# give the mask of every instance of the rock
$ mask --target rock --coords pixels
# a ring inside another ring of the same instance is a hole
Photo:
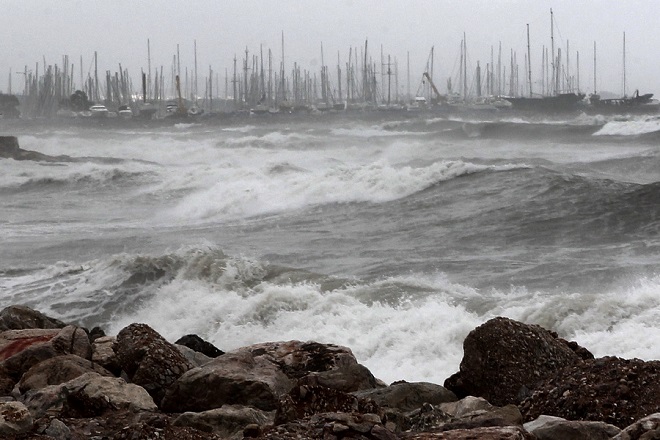
[[[660,361],[644,361],[637,359],[628,360],[614,357],[605,357],[581,362],[563,369],[537,387],[533,394],[522,402],[520,406],[526,421],[530,421],[544,414],[575,420],[603,421],[623,429],[641,418],[660,411]]]
[[[188,371],[169,388],[163,400],[162,408],[172,412],[203,411],[219,407],[225,404],[249,405],[265,411],[275,410],[278,406],[280,398],[289,392],[298,380],[312,373],[318,373],[345,369],[349,371],[358,364],[350,349],[336,345],[311,342],[288,341],[257,344],[235,350],[218,357],[201,367]],[[320,375],[314,380],[346,384],[352,382],[349,387],[354,387],[353,379],[348,379],[343,372],[336,375]],[[365,372],[358,367],[355,371]],[[362,378],[356,383],[364,383]]]
[[[20,392],[24,393],[30,390],[35,389],[43,388],[50,385],[57,385],[68,381],[89,372],[95,372],[103,376],[114,376],[108,371],[99,365],[75,355],[70,354],[68,355],[63,355],[48,359],[33,366],[24,374],[18,384]]]
[[[4,308],[0,313],[0,331],[10,330],[31,329],[56,329],[65,327],[66,324],[56,319],[48,317],[42,313],[25,306],[17,305]],[[7,151],[16,151],[19,149],[18,144],[18,140],[12,136],[0,137],[5,139],[5,143],[0,142],[0,148],[4,148]],[[8,137],[11,141],[7,140]]]
[[[57,419],[53,419],[48,426],[44,431],[44,434],[49,436],[57,440],[67,440],[71,438],[71,430],[61,420]]]
[[[494,410],[496,407],[492,405],[486,400],[482,398],[471,396],[466,396],[468,397],[452,402],[440,404],[441,409],[455,418],[461,418],[476,413],[481,413]]]
[[[248,407],[231,405],[224,405],[223,407],[202,412],[197,413],[193,412],[186,412],[177,417],[172,423],[175,426],[186,426],[195,428],[205,432],[212,432],[221,435],[224,439],[243,432],[245,428],[251,425],[256,425],[260,427],[268,425],[272,425],[274,419],[273,414]]]
[[[324,413],[375,413],[379,412],[379,407],[372,400],[360,398],[354,395],[337,390],[320,386],[314,386],[300,385],[294,387],[288,394],[281,399],[275,418],[275,424],[281,424],[290,422],[317,414]]]
[[[74,326],[67,326],[61,329],[36,329],[10,330],[0,333],[0,370],[5,372],[15,381],[19,381],[23,374],[33,366],[45,360],[64,354],[72,353],[87,358],[91,358],[91,346],[84,330]]]
[[[341,438],[348,439],[393,440],[398,437],[383,427],[378,416],[374,414],[340,413],[323,413],[281,425],[266,428],[255,438],[261,440],[278,440],[337,439]]]
[[[429,403],[433,405],[437,405],[443,403],[457,401],[456,395],[442,386],[425,382],[408,383],[410,382],[399,382],[383,388],[374,388],[361,391],[353,392],[353,394],[361,398],[368,398],[373,400],[377,404],[382,407],[394,408],[404,412],[409,412],[421,408],[422,404]]]
[[[53,385],[26,392],[20,399],[37,419],[47,414],[64,414],[74,417],[92,417],[102,414],[106,411],[121,410],[125,409],[133,412],[146,411],[156,411],[157,407],[150,395],[141,386],[126,383],[123,379],[119,378],[101,376],[97,373],[86,373],[70,381],[57,385]]]
[[[114,374],[115,376],[119,376],[121,372],[121,367],[117,358],[117,356],[113,348],[117,338],[113,336],[103,336],[105,337],[100,337],[94,340],[92,344],[92,361],[98,364]]]
[[[319,372],[311,372],[298,380],[298,385],[316,386],[320,386],[333,389],[347,393],[362,390],[370,390],[380,386],[379,382],[365,366],[358,364],[353,364],[337,369]]]
[[[17,138],[13,136],[0,136],[0,158],[8,158],[16,160],[27,160],[51,162],[73,162],[75,159],[65,155],[57,156],[50,156],[39,152],[21,149],[18,142]]]
[[[193,334],[189,334],[182,337],[175,342],[175,344],[182,345],[187,347],[197,352],[204,354],[210,358],[215,358],[225,353],[221,350],[220,350],[210,343],[204,340],[198,336]]]
[[[287,377],[278,366],[263,356],[254,356],[250,350],[238,350],[218,357],[201,367],[191,369],[185,373],[168,389],[162,402],[161,408],[168,412],[204,411],[220,407],[226,404],[233,404],[251,406],[266,411],[271,411],[277,408],[279,398],[289,391],[295,382]]]
[[[651,440],[660,438],[660,413],[654,413],[637,421],[624,429],[619,433],[611,438],[613,440]]]
[[[470,332],[464,342],[464,356],[460,365],[460,371],[446,380],[444,386],[455,393],[460,398],[470,395],[484,398],[494,405],[501,406],[511,403],[518,403],[524,396],[527,390],[534,389],[535,385],[564,367],[574,364],[582,359],[567,343],[539,326],[525,324],[505,318],[499,317],[490,320]]]
[[[214,359],[207,356],[200,352],[194,350],[186,346],[182,345],[175,344],[176,347],[187,360],[195,367],[200,367]]]
[[[32,429],[33,419],[29,411],[25,405],[19,402],[13,401],[15,402],[6,402],[0,403],[0,435],[6,436],[22,434],[26,433]]]
[[[160,402],[165,394],[165,390],[172,384],[184,373],[193,367],[175,346],[167,341],[150,327],[144,324],[131,324],[120,331],[113,346],[119,364],[132,382],[145,388],[156,402]]]
[[[524,427],[528,432],[532,433],[540,440],[580,440],[584,439],[595,440],[608,440],[619,433],[621,430],[615,426],[601,422],[579,421],[569,421],[558,417],[548,416],[542,416],[531,422],[525,423]]]
[[[477,439],[482,440],[537,440],[534,435],[526,431],[522,427],[516,426],[506,426],[504,427],[487,427],[472,429],[459,429],[435,433],[419,433],[401,434],[400,439],[411,440],[473,440]]]

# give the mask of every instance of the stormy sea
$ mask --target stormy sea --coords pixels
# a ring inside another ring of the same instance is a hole
[[[345,345],[378,379],[441,383],[459,369],[463,340],[471,330],[497,315],[545,327],[599,355],[660,360],[660,116],[574,116],[563,118],[409,116],[404,114],[378,118],[325,117],[285,118],[256,117],[213,124],[190,121],[166,125],[78,125],[0,124],[0,134],[17,136],[21,148],[64,159],[49,161],[0,159],[0,308],[21,303],[64,321],[103,329],[112,336],[131,322],[147,323],[171,342],[193,332],[225,351],[254,343],[295,339]]]

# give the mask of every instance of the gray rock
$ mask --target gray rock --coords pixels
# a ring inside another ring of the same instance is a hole
[[[603,422],[585,421],[571,421],[557,417],[544,415],[533,421],[525,423],[524,427],[527,431],[532,433],[540,440],[580,440],[584,439],[593,440],[608,440],[622,431],[615,426]]]
[[[173,421],[173,426],[188,426],[206,432],[212,432],[220,435],[224,437],[230,437],[242,432],[247,427],[251,425],[256,425],[261,427],[273,424],[274,416],[273,412],[266,412],[254,408],[237,405],[224,405],[223,407],[197,413],[195,412],[186,412],[182,414]]]
[[[33,423],[33,419],[27,407],[20,402],[14,401],[0,403],[0,435],[16,435],[25,433],[31,430]]]
[[[382,407],[395,408],[403,412],[409,412],[420,408],[425,403],[436,405],[443,403],[457,401],[456,395],[442,386],[431,383],[423,382],[399,382],[384,388],[375,388],[351,393],[362,398],[370,398],[377,404]]]
[[[105,376],[112,376],[111,373],[99,365],[87,360],[73,354],[63,355],[48,359],[33,366],[24,374],[18,384],[20,392],[24,393],[30,390],[35,389],[43,388],[50,385],[57,385],[71,380],[88,372],[95,372]]]

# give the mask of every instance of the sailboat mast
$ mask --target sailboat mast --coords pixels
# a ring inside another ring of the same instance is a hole
[[[624,98],[627,97],[626,82],[626,44],[625,31],[623,34],[623,94]]]
[[[531,64],[531,54],[530,43],[529,28],[529,24],[527,24],[527,49],[528,53],[527,57],[528,71],[529,93],[530,99],[533,95],[532,88]]]
[[[597,74],[596,65],[596,42],[594,41],[593,49],[594,58],[593,56],[594,75],[594,84],[593,93],[596,94],[597,94],[597,84],[596,77],[597,79],[596,72]]]
[[[555,94],[558,88],[558,78],[556,62],[555,57],[554,32],[553,12],[550,8],[551,26],[551,51],[552,73],[552,82],[554,90],[553,89],[553,94]]]

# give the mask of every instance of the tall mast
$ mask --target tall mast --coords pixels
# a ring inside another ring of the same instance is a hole
[[[557,86],[558,76],[556,71],[557,67],[555,61],[554,33],[553,12],[550,8],[551,26],[551,50],[552,72],[552,82],[554,90],[553,89],[553,94],[555,94],[558,87]]]
[[[148,56],[148,71],[147,86],[147,90],[150,90],[151,86],[151,61],[150,44],[150,40],[149,38],[147,42]]]
[[[464,102],[467,101],[467,89],[468,91],[467,82],[467,56],[466,35],[464,31],[463,46],[463,94]]]
[[[627,98],[626,81],[626,44],[625,31],[623,34],[623,96]]]
[[[197,49],[196,40],[194,40],[194,92],[193,94],[195,102],[196,102],[198,95],[198,77],[197,56]]]
[[[528,71],[529,93],[530,98],[532,97],[533,93],[532,89],[531,62],[530,36],[529,35],[529,24],[527,24],[527,50],[528,52],[527,57]]]
[[[597,89],[596,72],[597,74],[596,65],[596,42],[594,41],[593,49],[594,58],[593,56],[594,74],[594,84],[593,93],[596,94],[597,94]]]

